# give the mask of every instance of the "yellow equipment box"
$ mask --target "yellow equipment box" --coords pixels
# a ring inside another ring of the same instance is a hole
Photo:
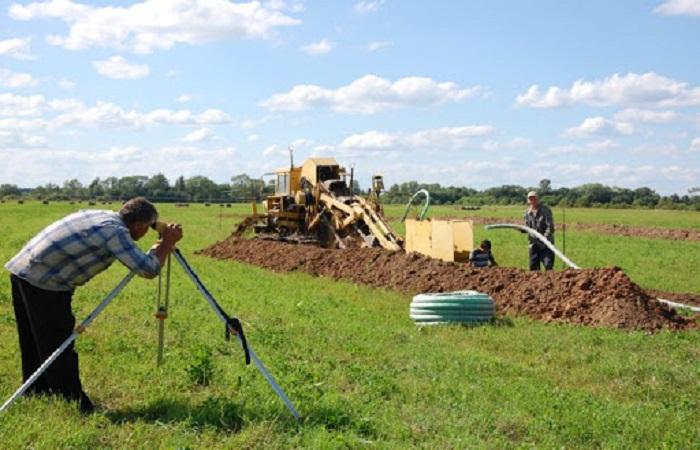
[[[407,253],[414,252],[445,261],[450,262],[464,262],[468,261],[470,251],[474,248],[473,233],[473,224],[472,220],[448,219],[433,219],[421,220],[409,219],[404,222],[406,227],[405,248]]]

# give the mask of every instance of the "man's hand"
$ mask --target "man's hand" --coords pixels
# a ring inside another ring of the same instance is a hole
[[[159,259],[162,267],[164,264],[168,255],[175,249],[175,244],[183,238],[183,231],[181,225],[177,224],[168,224],[164,227],[159,227],[160,239],[154,247],[155,254]]]
[[[164,243],[174,246],[174,244],[182,239],[183,235],[182,228],[180,224],[169,224],[161,231],[161,238]]]

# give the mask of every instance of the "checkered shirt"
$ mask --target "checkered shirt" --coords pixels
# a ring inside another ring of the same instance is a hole
[[[53,291],[71,291],[83,284],[107,268],[117,259],[137,274],[149,278],[154,277],[160,272],[160,261],[152,250],[145,253],[137,247],[128,230],[118,213],[112,211],[92,210],[81,210],[51,224],[29,241],[19,253],[6,263],[5,268],[15,275],[40,288]]]

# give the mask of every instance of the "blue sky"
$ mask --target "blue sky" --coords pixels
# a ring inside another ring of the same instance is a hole
[[[400,1],[394,0],[233,2],[226,0],[187,0],[95,1],[54,0],[2,2],[0,24],[0,182],[29,186],[77,178],[86,184],[96,177],[164,174],[168,177],[204,175],[223,183],[240,172],[255,176],[287,164],[287,147],[294,147],[296,162],[310,156],[333,156],[346,166],[354,166],[364,187],[373,173],[383,173],[388,184],[412,180],[485,188],[505,184],[536,185],[541,178],[550,178],[554,187],[596,182],[625,187],[651,186],[663,194],[683,193],[700,182],[700,0],[553,1]]]

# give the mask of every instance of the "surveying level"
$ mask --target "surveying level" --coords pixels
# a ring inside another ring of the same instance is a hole
[[[252,361],[257,368],[297,421],[301,420],[300,416],[287,396],[249,345],[244,334],[242,325],[239,319],[228,315],[208,290],[185,259],[179,249],[175,248],[173,255],[188,276],[225,326],[225,335],[227,340],[232,333],[236,336],[245,354],[246,365]],[[73,332],[40,366],[0,408],[0,413],[6,411],[46,370],[92,322],[135,276],[135,272],[130,272],[119,283],[100,303]],[[158,301],[156,317],[160,320],[159,329],[158,365],[162,364],[163,331],[164,325],[163,320],[167,318],[170,278],[170,254],[167,261],[166,271],[165,303],[160,305],[160,296],[162,285],[160,279],[158,289]],[[156,222],[151,227],[161,232],[167,225],[161,222]]]

